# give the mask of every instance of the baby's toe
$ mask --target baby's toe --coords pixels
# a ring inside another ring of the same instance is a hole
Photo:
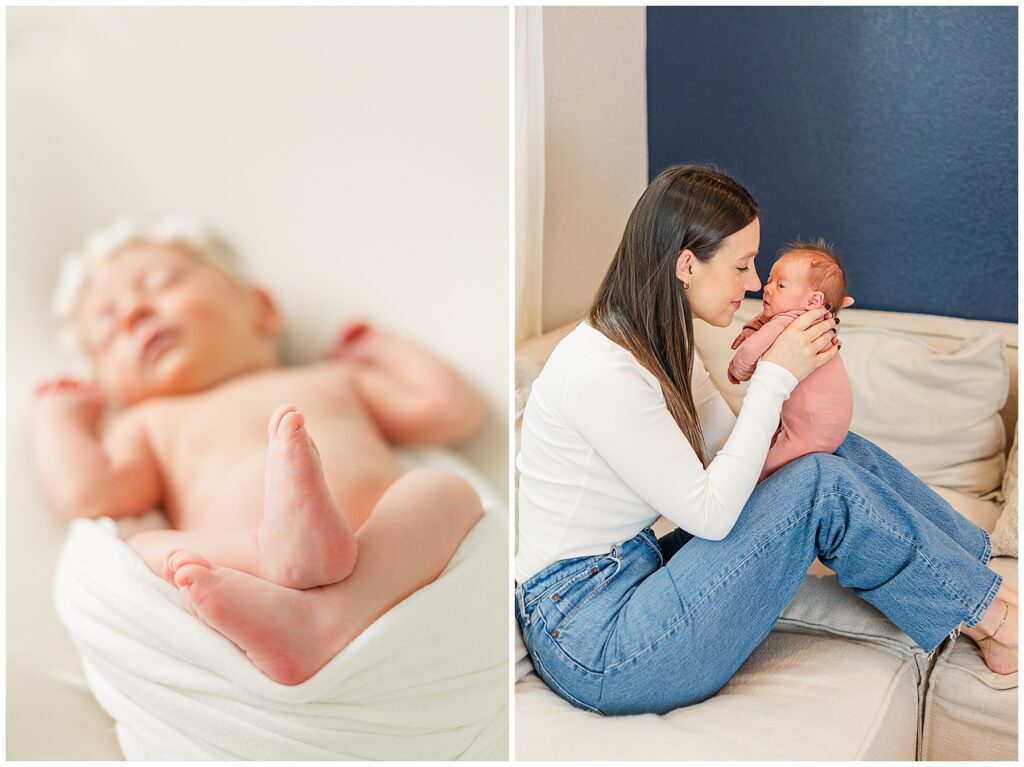
[[[177,550],[169,554],[165,561],[165,568],[170,574],[170,578],[179,586],[185,585],[180,582],[179,577],[185,567],[194,566],[208,571],[211,566],[208,560],[200,554],[184,550]]]
[[[279,406],[274,412],[271,417],[268,426],[268,434],[271,439],[280,433],[287,431],[295,431],[303,425],[304,419],[295,406],[290,404],[285,404]],[[297,426],[296,419],[298,420]]]

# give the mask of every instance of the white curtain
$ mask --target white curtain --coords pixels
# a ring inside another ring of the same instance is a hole
[[[516,36],[515,83],[516,105],[516,184],[515,277],[516,345],[541,334],[542,298],[542,262],[544,211],[544,89],[542,7],[517,7],[515,12]]]

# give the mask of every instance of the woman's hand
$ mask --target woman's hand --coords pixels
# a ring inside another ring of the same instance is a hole
[[[761,359],[781,366],[789,370],[800,382],[815,370],[833,359],[838,352],[837,324],[831,312],[822,307],[807,311],[795,320],[779,336]]]

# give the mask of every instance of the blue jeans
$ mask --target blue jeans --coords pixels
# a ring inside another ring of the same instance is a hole
[[[602,714],[662,713],[707,699],[720,690],[767,635],[798,590],[816,556],[837,574],[839,582],[878,609],[922,647],[931,650],[962,623],[972,627],[987,612],[1003,578],[985,566],[992,552],[988,534],[963,517],[889,455],[865,439],[850,433],[835,454],[811,453],[784,466],[755,488],[731,533],[721,541],[698,539],[677,530],[659,542],[648,528],[601,555],[557,561],[516,589],[516,615],[537,672],[556,693],[578,707]]]

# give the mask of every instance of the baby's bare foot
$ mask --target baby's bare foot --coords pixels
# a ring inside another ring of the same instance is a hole
[[[275,682],[288,685],[298,684],[310,678],[349,642],[341,628],[317,615],[313,603],[319,590],[304,591],[283,587],[242,572],[212,565],[200,555],[179,550],[168,557],[168,567],[186,607],[195,616],[228,638],[240,648],[257,668]]]
[[[292,405],[281,405],[273,414],[268,425],[269,443],[266,471],[263,519],[257,533],[261,562],[259,575],[275,583],[295,589],[305,589],[337,582],[350,575],[356,560],[356,543],[354,534],[334,503],[326,483],[317,450],[304,426],[304,417]]]

